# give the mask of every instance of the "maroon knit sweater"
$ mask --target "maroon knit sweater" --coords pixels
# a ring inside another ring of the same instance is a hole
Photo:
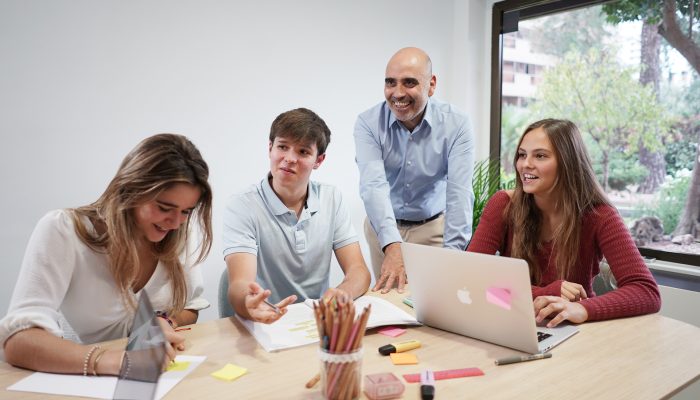
[[[656,312],[660,309],[661,301],[658,286],[641,256],[621,218],[615,208],[601,204],[583,215],[582,222],[578,261],[571,269],[567,281],[574,282],[582,285],[589,297],[580,302],[588,311],[588,320],[602,320]],[[495,254],[497,250],[502,256],[511,256],[512,232],[508,231],[508,224],[504,221],[503,213],[510,203],[510,198],[505,191],[499,191],[488,202],[481,217],[478,227],[469,244],[467,251],[489,254]],[[558,280],[551,243],[544,243],[537,257],[540,266],[546,266],[542,274],[542,286],[532,286],[533,298],[545,295],[560,296],[562,280]],[[599,273],[599,262],[605,257],[617,282],[618,289],[596,297],[592,287],[593,278]]]

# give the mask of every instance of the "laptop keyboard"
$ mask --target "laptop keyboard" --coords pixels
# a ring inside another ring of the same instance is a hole
[[[537,332],[538,342],[540,342],[552,336],[553,335],[543,332],[539,332],[539,331]]]

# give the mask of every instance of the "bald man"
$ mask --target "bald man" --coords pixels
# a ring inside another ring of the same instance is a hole
[[[432,61],[422,49],[405,47],[392,56],[386,67],[384,90],[385,100],[359,115],[354,130],[356,149],[356,160],[360,174],[360,193],[366,209],[365,234],[370,247],[372,266],[376,282],[373,290],[381,290],[384,294],[394,287],[403,293],[406,277],[400,246],[401,241],[465,250],[472,233],[474,138],[469,118],[450,104],[431,98],[436,88],[436,77],[432,72]]]

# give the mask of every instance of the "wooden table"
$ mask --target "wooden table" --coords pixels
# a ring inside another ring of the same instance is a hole
[[[656,314],[639,317],[581,324],[579,333],[554,349],[553,358],[504,366],[494,366],[495,359],[521,353],[513,350],[427,327],[412,327],[400,338],[392,339],[370,330],[364,339],[363,374],[392,372],[403,381],[402,375],[427,369],[438,370],[477,367],[484,371],[485,376],[436,381],[436,399],[532,398],[553,399],[655,399],[669,397],[700,378],[700,328]],[[207,355],[207,360],[167,394],[166,399],[320,399],[320,383],[312,390],[303,386],[319,369],[316,344],[268,354],[234,317],[195,325],[187,332],[187,355]],[[419,359],[419,365],[394,366],[388,357],[378,355],[376,348],[389,342],[416,338],[423,343],[422,347],[413,351]],[[219,381],[209,375],[229,362],[249,369],[247,374],[232,382]],[[0,362],[0,384],[5,388],[31,373]],[[1,391],[0,398],[27,399],[46,399],[46,395],[30,393]],[[419,399],[419,384],[406,384],[404,399]],[[401,303],[402,295],[393,292],[382,297],[410,312],[410,308]]]

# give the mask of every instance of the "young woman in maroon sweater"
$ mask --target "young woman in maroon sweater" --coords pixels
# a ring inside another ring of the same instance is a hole
[[[499,191],[488,202],[467,251],[507,256],[526,260],[529,265],[537,323],[550,317],[549,328],[566,320],[576,324],[589,320],[600,320],[658,312],[661,302],[658,287],[637,249],[623,221],[598,184],[578,128],[571,121],[547,119],[532,124],[526,129],[519,142],[514,162],[516,172],[516,189],[507,191]],[[592,288],[592,281],[599,271],[599,263],[605,256],[619,288],[597,297]]]

